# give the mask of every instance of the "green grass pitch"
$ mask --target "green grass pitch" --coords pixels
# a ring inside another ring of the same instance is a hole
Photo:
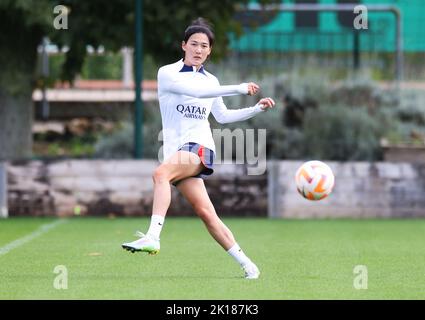
[[[156,256],[149,256],[144,253],[129,253],[121,248],[121,243],[135,239],[132,234],[137,230],[146,231],[149,222],[147,218],[80,218],[71,218],[49,230],[40,232],[37,237],[27,238],[44,225],[48,225],[57,220],[49,218],[12,218],[0,220],[0,299],[208,299],[230,300],[235,299],[261,300],[271,299],[425,299],[425,220],[277,220],[254,218],[228,218],[222,219],[230,228],[244,251],[256,262],[262,273],[259,280],[244,280],[242,271],[234,260],[212,239],[199,219],[167,217],[161,237],[161,252]],[[65,273],[53,273],[57,265],[65,266],[67,271],[67,289],[55,289],[55,278]],[[364,265],[367,269],[367,280],[364,272],[360,275],[353,271],[356,265]],[[363,284],[367,283],[367,289],[355,289],[359,276],[363,277]]]

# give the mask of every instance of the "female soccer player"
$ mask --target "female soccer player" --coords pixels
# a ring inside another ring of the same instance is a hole
[[[209,197],[202,178],[213,173],[212,169],[215,147],[208,119],[210,112],[220,124],[245,120],[274,106],[275,102],[270,98],[262,98],[255,106],[236,110],[228,110],[223,101],[222,96],[243,95],[255,95],[259,90],[259,86],[253,82],[236,85],[220,85],[216,77],[205,70],[203,64],[211,53],[215,35],[204,19],[198,18],[185,30],[182,48],[185,57],[178,62],[161,67],[158,72],[158,94],[163,126],[163,146],[164,160],[153,173],[154,189],[153,207],[150,226],[146,235],[139,232],[140,240],[122,244],[123,248],[132,252],[141,251],[156,254],[160,249],[160,234],[171,199],[171,184],[175,185],[180,192],[188,201],[202,220],[212,237],[241,265],[247,279],[255,279],[259,277],[260,272],[256,265],[247,257],[236,242],[232,233],[219,218]]]

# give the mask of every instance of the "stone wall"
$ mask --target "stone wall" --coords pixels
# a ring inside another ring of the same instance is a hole
[[[68,216],[76,214],[89,215],[140,216],[151,214],[153,191],[152,173],[159,162],[147,160],[126,160],[114,161],[92,160],[73,160],[69,161],[45,162],[37,161],[7,163],[8,181],[8,193],[9,215],[14,216],[24,215],[47,216],[57,215],[62,216]],[[266,175],[258,176],[247,176],[244,166],[223,165],[215,167],[216,173],[205,182],[218,214],[222,216],[230,215],[247,216],[253,215],[260,216],[267,216],[267,180]],[[194,211],[185,199],[179,195],[178,191],[173,186],[172,191],[172,202],[168,215],[193,215]]]
[[[315,202],[306,200],[297,193],[294,182],[294,173],[303,161],[270,161],[267,165],[267,173],[259,176],[248,176],[245,165],[216,165],[215,174],[206,180],[207,189],[218,214],[222,216],[265,216],[291,218],[332,217],[425,217],[425,164],[346,162],[326,162],[333,170],[336,178],[334,191],[328,198]],[[45,162],[36,161],[7,163],[9,215],[68,216],[76,214],[87,215],[141,216],[150,215],[152,206],[153,186],[151,175],[158,162],[147,160],[104,161],[100,160],[73,160],[69,161]],[[192,209],[173,186],[172,191],[172,204],[168,214],[172,216],[185,215],[195,215]]]
[[[294,174],[302,162],[298,161],[283,161],[268,163],[269,175],[269,181],[276,191],[277,197],[270,197],[269,216],[290,218],[335,217],[425,217],[425,164],[395,163],[382,162],[378,163],[356,162],[326,162],[333,170],[335,177],[335,186],[331,196],[320,201],[312,201],[306,200],[299,195],[294,184]]]

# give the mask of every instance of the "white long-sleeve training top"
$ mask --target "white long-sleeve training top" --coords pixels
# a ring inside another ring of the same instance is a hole
[[[248,84],[244,83],[239,85],[227,85],[221,86],[217,78],[202,67],[197,72],[195,67],[187,66],[181,61],[161,67],[158,72],[158,95],[161,113],[163,129],[163,150],[164,160],[169,159],[184,143],[195,142],[216,152],[208,117],[211,112],[219,124],[246,120],[263,111],[260,105],[240,109],[228,110],[221,97],[228,96],[248,94]]]

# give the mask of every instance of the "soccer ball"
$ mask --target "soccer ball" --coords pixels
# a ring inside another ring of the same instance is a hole
[[[320,200],[326,198],[332,191],[334,184],[334,176],[332,171],[330,167],[326,164],[320,161],[315,160],[306,162],[301,165],[296,172],[295,176],[295,180],[298,192],[305,198],[309,200]]]

